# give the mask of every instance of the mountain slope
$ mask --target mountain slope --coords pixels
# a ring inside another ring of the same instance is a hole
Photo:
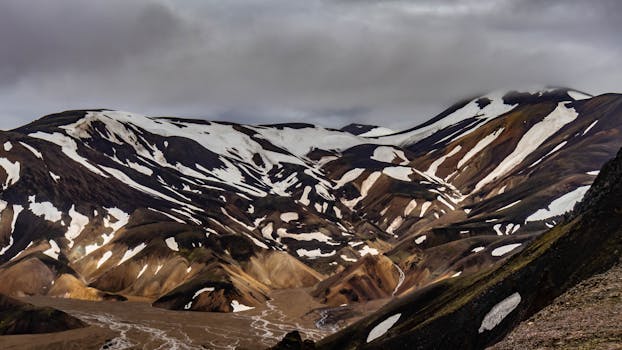
[[[608,271],[593,277],[580,283],[553,301],[553,303],[522,323],[503,340],[490,349],[514,349],[521,347],[544,349],[613,349],[618,348],[622,342],[622,329],[621,325],[622,305],[620,298],[622,291],[622,268],[618,265]]]
[[[456,275],[476,273],[517,252],[552,225],[584,195],[602,164],[613,156],[622,142],[622,96],[613,94],[591,97],[566,88],[540,91],[495,93],[458,103],[430,121],[401,133],[365,128],[366,133],[328,129],[306,124],[247,125],[176,118],[155,118],[109,110],[70,111],[48,116],[15,130],[0,133],[0,291],[13,296],[44,295],[95,300],[145,297],[162,307],[196,311],[234,311],[264,304],[272,289],[313,287],[318,300],[334,305],[400,295]],[[367,261],[382,262],[369,267]]]
[[[596,273],[603,272],[619,261],[622,248],[622,217],[620,213],[620,199],[622,195],[622,151],[616,158],[604,166],[594,184],[587,194],[574,219],[556,227],[541,236],[522,251],[511,257],[506,263],[469,276],[445,280],[405,296],[394,301],[372,316],[363,320],[318,344],[319,349],[341,348],[345,349],[414,348],[450,348],[479,349],[498,341],[516,325],[550,303],[558,296],[580,281]]]

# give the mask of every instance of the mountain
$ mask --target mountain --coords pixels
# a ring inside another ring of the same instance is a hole
[[[373,315],[364,319],[317,344],[317,349],[379,349],[383,348],[400,349],[431,349],[444,348],[480,349],[497,342],[519,323],[551,303],[561,294],[579,282],[597,273],[604,272],[620,261],[622,249],[622,220],[620,199],[622,195],[622,150],[616,158],[605,165],[583,200],[568,219],[542,235],[520,252],[508,259],[506,263],[490,267],[472,275],[444,280],[395,300]]]
[[[604,162],[614,157],[622,142],[622,95],[610,94],[591,96],[568,88],[498,92],[459,102],[426,123],[398,132],[373,126],[351,126],[338,130],[305,124],[249,125],[168,117],[149,117],[113,110],[68,111],[47,116],[22,127],[0,134],[0,292],[15,297],[38,295],[90,300],[149,299],[155,307],[193,311],[238,312],[265,305],[274,289],[306,288],[315,299],[338,311],[342,304],[359,304],[401,296],[407,298],[483,275],[536,243],[548,229],[565,221],[565,214],[586,195]]]

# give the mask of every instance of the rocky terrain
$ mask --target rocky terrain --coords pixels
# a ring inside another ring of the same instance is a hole
[[[44,308],[36,307],[2,295],[0,295],[0,335],[37,334],[63,331],[85,327],[85,323],[63,312],[49,308]]]
[[[512,256],[508,261],[467,276],[444,280],[393,301],[374,314],[321,341],[315,346],[319,349],[378,349],[382,348],[401,349],[461,348],[466,349],[480,349],[499,341],[518,324],[551,303],[560,295],[581,281],[610,268],[619,261],[622,250],[622,211],[620,199],[622,195],[622,150],[615,158],[606,164],[581,203],[567,220],[540,236],[520,252]],[[614,333],[619,332],[619,324],[608,323]],[[606,344],[609,340],[592,338],[591,343],[602,342]],[[573,310],[576,316],[580,310]],[[451,327],[457,324],[461,327]]]
[[[618,265],[606,272],[599,274],[580,283],[553,301],[553,303],[522,323],[515,329],[502,341],[489,348],[493,350],[505,350],[521,348],[538,349],[618,349],[622,348],[622,277],[622,267]]]
[[[335,330],[362,318],[361,309],[395,300],[376,314],[319,343],[318,347],[343,346],[343,339],[354,337],[350,347],[396,346],[406,341],[428,346],[419,337],[434,338],[435,333],[419,324],[425,315],[447,314],[448,321],[468,307],[476,318],[493,304],[492,283],[527,278],[508,267],[519,259],[536,271],[554,270],[548,249],[558,237],[574,237],[577,225],[589,225],[584,216],[571,222],[569,212],[585,197],[580,212],[594,213],[606,191],[590,189],[604,163],[615,156],[622,143],[622,94],[593,96],[570,89],[557,88],[534,91],[497,92],[461,101],[425,123],[403,131],[356,124],[337,130],[306,124],[249,125],[168,117],[150,117],[112,110],[69,111],[50,115],[11,131],[0,132],[0,292],[13,297],[42,296],[90,301],[142,301],[163,309],[191,312],[244,313],[269,306],[274,291],[301,290],[317,304],[314,323]],[[590,275],[594,269],[584,268],[581,273],[557,272],[560,283],[545,296],[530,296],[544,305],[575,282]],[[376,336],[366,345],[368,327],[384,316],[405,338]],[[500,338],[518,319],[483,336],[467,332],[472,347],[482,347]],[[410,304],[403,314],[418,313],[406,323],[385,313]],[[536,310],[536,306],[520,313],[520,318]],[[489,294],[482,300],[476,298],[482,290]],[[273,343],[285,334],[272,333]],[[459,341],[449,333],[443,340]],[[602,181],[594,186],[609,188]]]

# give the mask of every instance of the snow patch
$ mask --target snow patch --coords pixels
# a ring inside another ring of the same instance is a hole
[[[494,306],[485,316],[478,331],[480,334],[487,330],[489,331],[493,329],[498,325],[513,311],[514,311],[521,301],[520,293],[516,292],[511,295],[505,299]]]
[[[175,239],[175,237],[170,237],[166,239],[165,242],[168,248],[174,251],[179,251],[179,247]]]
[[[58,260],[60,252],[60,248],[57,243],[53,240],[49,240],[50,248],[44,251],[43,254],[44,254],[56,260]]]
[[[468,151],[458,163],[457,168],[459,169],[465,164],[472,158],[489,145],[497,139],[502,132],[503,132],[504,128],[500,128],[491,134],[485,137],[479,141],[473,148]]]
[[[105,262],[111,258],[113,254],[111,251],[106,251],[99,260],[97,264],[97,269],[99,269]]]
[[[492,256],[499,257],[504,255],[508,253],[522,245],[522,243],[513,243],[515,244],[510,244],[499,247],[494,249],[491,253]]]
[[[128,249],[125,253],[121,260],[117,263],[117,267],[118,266],[122,264],[126,261],[132,258],[142,251],[146,246],[146,243],[142,243],[137,246],[131,249]]]
[[[591,186],[582,186],[552,201],[546,209],[540,209],[526,219],[526,222],[537,221],[544,220],[556,216],[561,215],[572,210],[577,202],[581,201]]]
[[[292,221],[295,221],[299,219],[299,214],[296,212],[288,212],[286,213],[282,213],[280,216],[281,220],[284,222],[288,223]]]
[[[368,335],[367,340],[367,344],[381,337],[387,333],[389,329],[391,329],[399,320],[401,316],[401,312],[397,314],[392,316],[383,321],[373,328]]]
[[[554,111],[553,111],[541,121],[532,126],[523,136],[512,153],[505,158],[499,165],[475,186],[474,191],[477,191],[490,182],[495,180],[510,171],[517,166],[551,136],[558,132],[562,127],[576,119],[578,115],[574,108],[567,108],[564,102],[560,102]]]
[[[360,251],[359,249],[359,253],[361,256],[372,255],[372,256],[379,255],[379,251],[378,250],[374,248],[370,248],[369,246],[365,245]]]
[[[251,307],[241,304],[236,300],[232,300],[231,305],[232,308],[234,313],[248,311],[254,309],[254,307]]]
[[[408,162],[406,157],[403,151],[392,147],[386,146],[380,146],[375,149],[371,159],[374,160],[385,163],[393,163],[393,161],[397,159],[399,162],[399,164],[407,164]]]

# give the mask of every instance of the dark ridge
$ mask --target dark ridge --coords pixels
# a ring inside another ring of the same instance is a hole
[[[65,313],[51,308],[40,308],[0,294],[0,335],[13,335],[36,334],[60,332],[78,328],[82,328],[88,326],[83,322]]]
[[[378,126],[362,124],[352,123],[340,129],[340,131],[342,131],[350,133],[357,136],[363,134],[372,130],[378,127]]]
[[[299,123],[296,122],[292,123],[288,123],[266,124],[261,124],[258,126],[270,128],[275,128],[279,130],[283,130],[286,128],[296,129],[315,128],[315,125],[306,123]]]
[[[13,130],[13,131],[24,134],[34,133],[38,131],[44,131],[49,132],[60,131],[59,126],[65,125],[77,122],[79,120],[85,117],[88,112],[101,112],[109,110],[107,109],[90,109],[86,110],[69,110],[58,113],[47,115],[33,122]]]

